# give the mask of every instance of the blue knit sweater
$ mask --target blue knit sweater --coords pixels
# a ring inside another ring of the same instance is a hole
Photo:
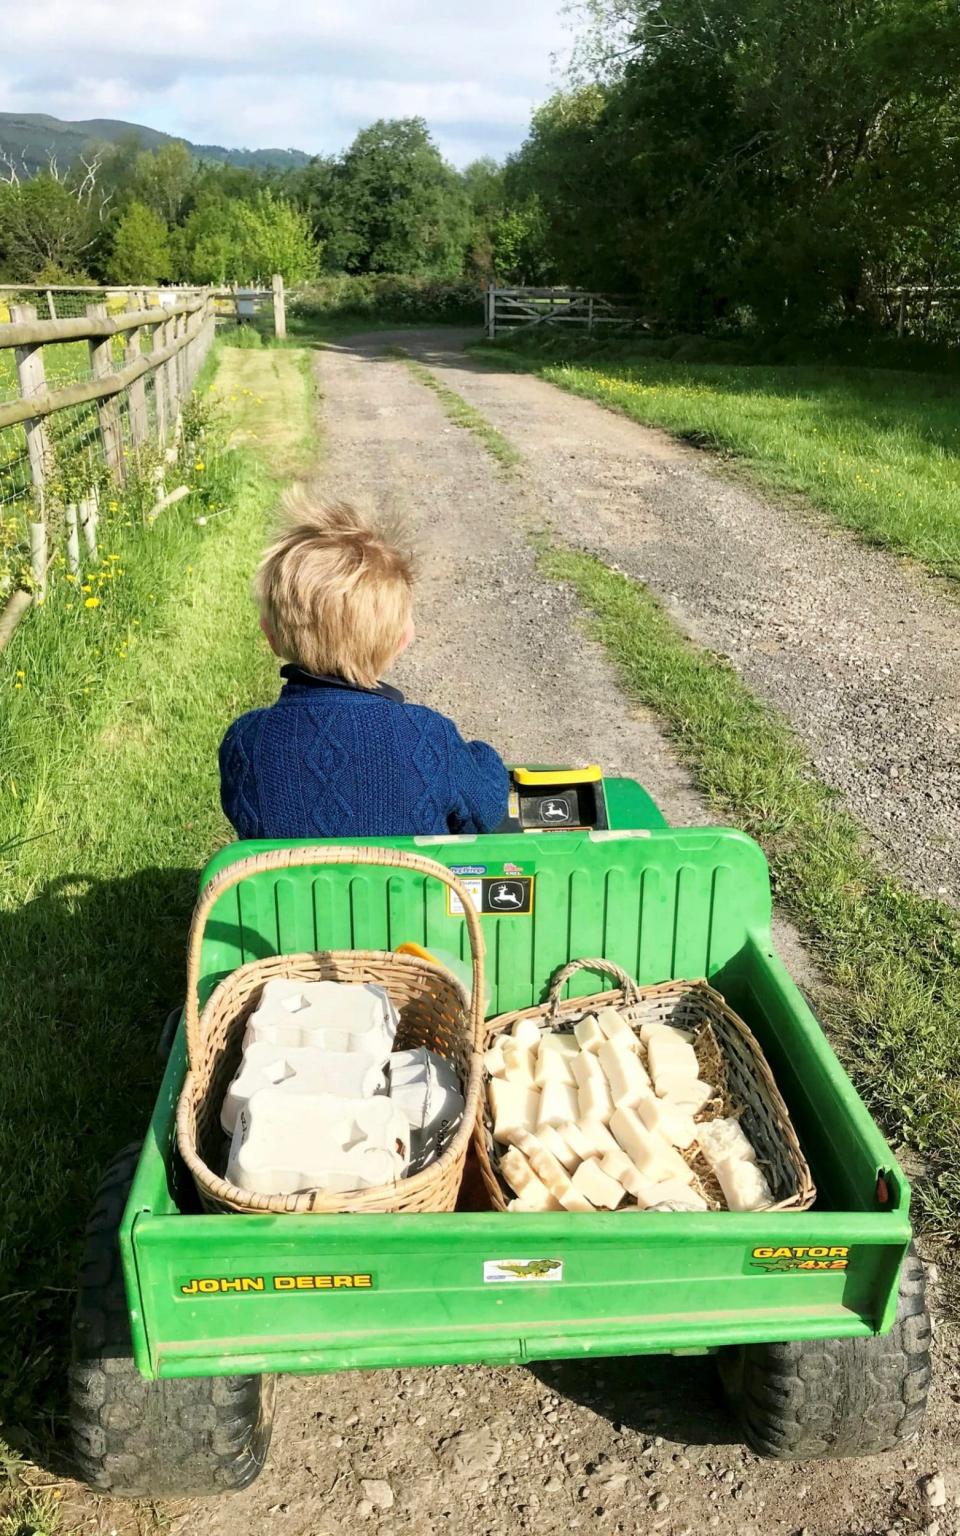
[[[243,715],[230,726],[220,747],[221,795],[223,809],[241,838],[363,837],[489,831],[502,822],[507,810],[508,781],[506,769],[496,752],[483,741],[465,742],[451,720],[428,708],[407,703],[398,691],[381,684],[375,691],[355,687],[336,677],[318,677],[290,664],[280,669],[287,682],[275,704]]]

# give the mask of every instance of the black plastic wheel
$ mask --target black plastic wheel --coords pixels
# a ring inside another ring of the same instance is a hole
[[[141,1148],[135,1144],[119,1154],[102,1179],[87,1229],[73,1328],[73,1358],[70,1373],[70,1418],[75,1457],[83,1479],[100,1492],[135,1499],[223,1493],[248,1486],[263,1468],[271,1439],[275,1377],[244,1376],[148,1381],[141,1376],[133,1360],[126,1296],[119,1254],[118,1232]]]
[[[930,1378],[931,1326],[925,1298],[925,1276],[922,1262],[911,1247],[904,1259],[895,1325],[886,1335],[860,1339],[814,1340],[777,1344],[741,1346],[722,1350],[717,1356],[722,1382],[752,1448],[762,1455],[788,1460],[853,1457],[885,1452],[911,1439],[919,1430],[925,1411]]]

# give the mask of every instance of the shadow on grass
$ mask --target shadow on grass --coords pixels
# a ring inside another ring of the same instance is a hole
[[[0,1143],[4,1176],[0,1201],[0,1420],[3,1437],[32,1458],[56,1465],[62,1456],[70,1316],[82,1233],[101,1172],[119,1148],[143,1135],[163,1070],[156,1046],[167,1011],[182,997],[186,932],[197,886],[197,869],[148,869],[126,878],[102,880],[87,874],[59,877],[15,911],[0,912],[0,973],[5,1006],[0,1035]]]

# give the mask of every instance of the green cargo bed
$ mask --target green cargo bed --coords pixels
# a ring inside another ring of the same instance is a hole
[[[138,1367],[153,1378],[483,1361],[501,1363],[543,1358],[703,1351],[735,1343],[863,1336],[885,1331],[893,1322],[901,1261],[910,1239],[908,1184],[771,944],[769,878],[762,852],[734,830],[670,829],[639,785],[607,780],[611,831],[370,840],[366,844],[415,849],[477,881],[490,876],[531,882],[529,910],[483,916],[493,1015],[542,1001],[551,974],[568,959],[590,954],[614,960],[642,983],[706,976],[752,1027],[775,1073],[815,1177],[818,1202],[810,1213],[511,1214],[214,1216],[202,1214],[173,1149],[173,1119],[185,1068],[182,1031],[177,1035],[124,1218],[120,1239]],[[265,955],[325,948],[384,949],[409,941],[466,954],[464,926],[438,883],[405,871],[331,866],[255,874],[220,898],[203,949],[202,998],[229,970]],[[207,868],[205,881],[230,861],[278,844],[244,843],[225,849]],[[573,985],[578,996],[601,988],[603,979],[581,972]]]

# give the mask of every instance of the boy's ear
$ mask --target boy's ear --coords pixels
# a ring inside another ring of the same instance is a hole
[[[396,659],[405,652],[412,643],[415,637],[415,626],[412,617],[408,622],[402,635],[398,649],[396,653]]]
[[[261,615],[259,622],[261,630],[274,654],[279,657],[280,653],[274,636],[265,618]]]

